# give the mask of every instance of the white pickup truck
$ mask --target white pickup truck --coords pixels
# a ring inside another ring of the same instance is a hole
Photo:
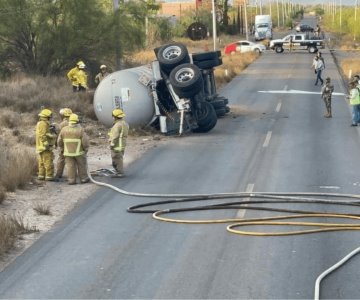
[[[270,40],[270,49],[275,50],[276,53],[282,53],[285,49],[292,50],[306,50],[310,53],[316,53],[319,48],[324,48],[324,41],[316,37],[311,37],[307,34],[290,34],[281,39]]]

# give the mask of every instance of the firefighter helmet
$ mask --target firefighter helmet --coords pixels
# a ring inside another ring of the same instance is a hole
[[[52,111],[48,109],[42,109],[40,113],[37,115],[40,117],[50,118],[52,115]]]
[[[72,110],[69,108],[64,108],[60,109],[60,112],[59,112],[61,116],[68,117],[72,114]]]
[[[124,110],[118,109],[114,109],[112,113],[112,116],[117,118],[121,118],[125,117],[125,115],[123,111]]]
[[[79,118],[77,114],[71,114],[69,118],[69,124],[75,124],[79,123]]]

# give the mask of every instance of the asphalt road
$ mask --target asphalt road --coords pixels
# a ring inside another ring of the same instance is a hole
[[[227,233],[225,224],[209,225],[186,225],[158,222],[146,214],[130,214],[125,211],[127,207],[152,200],[136,197],[124,196],[104,188],[78,208],[51,232],[44,236],[0,274],[0,298],[63,298],[230,299],[250,298],[283,299],[309,299],[313,297],[315,280],[319,274],[359,246],[360,232],[338,232],[286,237],[248,237]],[[333,119],[323,118],[324,104],[318,94],[286,92],[291,90],[319,92],[320,86],[314,86],[315,74],[310,68],[313,56],[305,51],[293,53],[266,53],[220,92],[229,98],[232,111],[228,116],[219,120],[217,126],[207,134],[196,134],[174,139],[169,145],[153,149],[127,169],[127,178],[111,180],[114,184],[126,190],[149,193],[208,193],[246,191],[269,192],[330,192],[358,194],[360,189],[360,161],[358,157],[360,146],[359,129],[351,127],[351,113],[344,97],[336,96],[333,100]],[[321,293],[322,298],[360,298],[358,279],[360,256],[355,258],[323,281]],[[211,211],[182,214],[181,217],[222,218],[240,215],[245,217],[268,216],[268,212],[245,210]],[[344,92],[339,75],[327,49],[322,52],[326,62],[324,78],[330,75],[335,85],[335,92]],[[335,206],[288,204],[287,207],[328,211],[337,210]],[[360,213],[355,208],[351,208],[352,213]]]

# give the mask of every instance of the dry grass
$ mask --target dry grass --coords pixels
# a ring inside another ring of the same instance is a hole
[[[49,206],[41,203],[37,203],[35,207],[33,209],[40,215],[52,215],[51,211]]]
[[[237,53],[233,55],[227,55],[222,57],[223,64],[215,69],[215,78],[217,86],[220,87],[231,81],[234,77],[238,75],[249,65],[258,58],[258,54],[249,52],[243,54]]]
[[[0,139],[0,153],[3,153],[0,157],[0,186],[7,191],[14,191],[18,188],[24,188],[28,183],[32,181],[32,178],[36,171],[37,162],[34,150],[28,147],[19,145],[13,145],[10,143],[6,143]]]
[[[0,256],[4,254],[8,251],[13,247],[16,240],[19,235],[29,233],[35,232],[39,231],[35,228],[29,228],[24,222],[22,217],[14,215],[10,217],[8,216],[0,216]]]
[[[346,76],[350,75],[349,74],[351,70],[352,77],[353,76],[357,74],[360,74],[360,58],[358,57],[354,57],[356,58],[352,58],[344,59],[341,63],[341,67],[344,75]]]

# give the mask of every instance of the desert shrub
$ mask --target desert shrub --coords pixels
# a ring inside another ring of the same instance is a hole
[[[5,200],[6,196],[6,192],[4,187],[0,185],[0,204]]]
[[[50,207],[51,206],[47,205],[41,203],[37,203],[33,209],[40,215],[52,215],[51,212]]]
[[[17,113],[13,111],[7,110],[1,110],[0,113],[0,127],[5,128],[14,128],[19,125],[20,121],[20,115]]]
[[[36,228],[29,228],[24,222],[22,216],[0,216],[0,256],[4,255],[8,251],[13,247],[17,237],[22,234],[36,232]]]
[[[22,145],[7,145],[0,139],[0,151],[2,154],[0,157],[0,184],[5,190],[9,191],[13,191],[17,188],[24,188],[31,180],[35,172],[37,163],[36,162],[36,156],[34,150],[29,148]]]

